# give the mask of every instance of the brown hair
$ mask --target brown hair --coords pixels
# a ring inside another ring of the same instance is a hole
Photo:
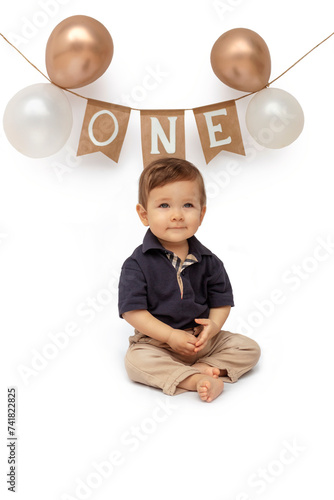
[[[198,168],[188,161],[181,159],[168,157],[156,160],[150,163],[143,171],[139,180],[139,203],[146,209],[148,195],[152,189],[163,186],[167,184],[183,180],[197,180],[199,185],[200,195],[200,201],[201,207],[206,206],[206,196],[203,178]]]

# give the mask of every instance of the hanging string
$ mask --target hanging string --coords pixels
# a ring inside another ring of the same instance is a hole
[[[88,100],[90,98],[88,98],[70,90],[66,88],[62,87],[55,83],[51,81],[51,79],[47,76],[29,60],[24,54],[7,39],[4,35],[0,33],[1,37],[12,47],[33,67],[34,68],[45,78],[51,83],[64,90],[71,93],[72,94],[77,96]]]
[[[234,99],[236,101],[257,93],[259,91],[269,87],[269,86],[280,78],[296,65],[309,54],[332,36],[334,35],[334,32],[327,37],[315,46],[305,54],[292,65],[277,77],[261,89],[257,91],[251,92]],[[91,99],[61,86],[53,82],[38,68],[16,47],[2,34],[0,33],[1,37],[22,56],[30,65],[34,68],[45,78],[51,83],[64,90],[76,96],[87,100]],[[139,111],[143,110],[136,108],[129,108],[132,110]],[[182,109],[185,111],[191,111],[195,108]]]
[[[319,43],[303,56],[298,60],[291,66],[280,75],[269,83],[268,85],[270,85],[273,83],[286,73],[291,69],[297,64],[314,50],[318,47],[323,43],[328,40],[332,35],[333,37],[334,32],[333,32],[326,38]]]

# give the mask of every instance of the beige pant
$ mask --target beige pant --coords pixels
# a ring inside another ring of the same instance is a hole
[[[131,380],[147,385],[162,389],[166,395],[175,395],[186,391],[178,386],[186,377],[201,372],[193,366],[197,362],[202,362],[225,371],[226,375],[222,377],[225,382],[235,382],[245,373],[255,366],[260,356],[260,348],[255,341],[245,336],[225,331],[220,332],[208,342],[204,349],[191,356],[185,356],[172,351],[169,345],[146,336],[135,330],[135,334],[129,338],[130,345],[125,358],[125,364],[127,372]]]

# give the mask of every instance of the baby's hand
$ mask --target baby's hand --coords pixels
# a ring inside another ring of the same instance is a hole
[[[172,349],[174,351],[180,354],[185,355],[193,355],[195,352],[195,345],[198,339],[190,333],[183,330],[173,329],[169,337],[167,342]]]
[[[203,328],[196,340],[194,353],[195,352],[196,353],[203,349],[206,345],[209,340],[217,334],[220,330],[219,328],[211,319],[207,318],[207,319],[202,318],[200,319],[195,319],[195,322],[203,326]]]

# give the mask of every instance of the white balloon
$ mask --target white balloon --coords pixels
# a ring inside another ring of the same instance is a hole
[[[32,85],[25,88],[14,95],[7,105],[4,113],[3,122],[4,130],[7,138],[14,148],[26,156],[34,158],[41,158],[49,156],[60,150],[64,145],[68,139],[71,132],[73,120],[71,106],[64,92],[55,85],[46,83]]]
[[[267,88],[258,92],[250,101],[246,113],[246,125],[250,134],[258,143],[267,148],[276,149],[285,147],[295,141],[303,130],[304,122],[304,116],[302,108],[296,99],[290,94],[283,90],[275,88]]]

